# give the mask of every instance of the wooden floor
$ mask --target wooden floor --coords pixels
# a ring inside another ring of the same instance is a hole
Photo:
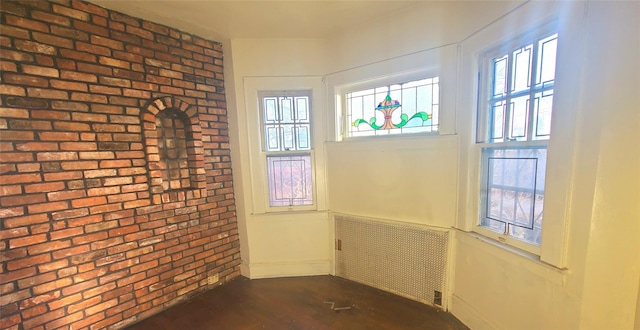
[[[420,303],[337,277],[329,276],[304,277],[251,280],[241,277],[134,325],[127,329],[138,330],[178,329],[184,330],[199,329],[469,329],[450,314]],[[344,307],[352,307],[349,309],[339,309]],[[324,302],[334,302],[332,310],[332,304]]]

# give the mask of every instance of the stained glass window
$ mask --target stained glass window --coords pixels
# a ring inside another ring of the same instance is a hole
[[[393,84],[349,93],[345,94],[346,104],[346,115],[348,126],[347,132],[349,137],[371,136],[414,133],[437,132],[439,121],[438,115],[439,105],[439,77],[435,77],[398,84]]]

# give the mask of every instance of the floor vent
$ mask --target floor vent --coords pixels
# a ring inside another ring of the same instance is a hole
[[[438,230],[422,226],[395,222],[375,220],[335,214],[336,246],[336,276],[341,277],[371,286],[437,307],[443,307],[443,298],[441,293],[445,291],[449,234],[446,230]]]

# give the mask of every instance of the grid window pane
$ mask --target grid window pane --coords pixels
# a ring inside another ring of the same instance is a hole
[[[266,152],[285,151],[310,150],[311,146],[310,116],[309,101],[309,96],[286,97],[276,96],[262,97],[262,111],[264,142]]]
[[[310,154],[302,154],[298,155],[275,155],[267,156],[267,166],[269,197],[269,204],[273,207],[283,206],[312,205],[313,201],[311,159]]]
[[[478,141],[483,142],[495,143],[510,141],[522,141],[545,140],[550,138],[550,129],[556,62],[557,45],[558,35],[554,34],[510,51],[491,58],[488,64],[488,74],[490,78],[487,107],[487,125],[479,130]],[[498,110],[505,104],[509,104],[502,113]]]

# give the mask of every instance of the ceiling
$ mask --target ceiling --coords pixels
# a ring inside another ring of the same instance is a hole
[[[268,0],[252,1],[238,0],[232,1],[200,0],[89,0],[97,5],[136,17],[165,25],[209,39],[222,40],[233,38],[322,38],[360,23],[377,19],[394,19],[393,13],[407,7],[423,2],[415,0],[409,1],[402,0],[382,1],[352,0],[308,0],[286,1]]]

